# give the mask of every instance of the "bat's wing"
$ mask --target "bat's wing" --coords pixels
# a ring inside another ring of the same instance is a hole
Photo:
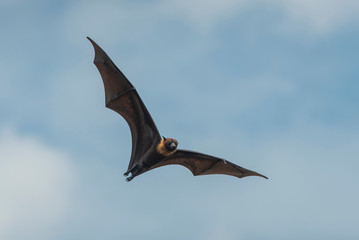
[[[166,158],[151,168],[152,169],[163,166],[167,165],[178,164],[184,166],[190,170],[194,176],[200,175],[217,174],[224,174],[234,176],[240,178],[250,176],[259,176],[267,179],[267,177],[258,173],[241,167],[233,163],[223,159],[200,153],[191,151],[183,150],[178,150],[173,154]]]
[[[128,171],[132,169],[146,152],[151,148],[153,144],[159,142],[161,138],[157,128],[153,120],[137,92],[133,86],[121,71],[116,66],[108,56],[92,39],[88,38],[92,44],[95,50],[95,54],[94,63],[98,69],[103,80],[105,91],[106,107],[115,111],[121,115],[127,122],[131,130],[132,142],[132,148],[131,159],[129,164]]]

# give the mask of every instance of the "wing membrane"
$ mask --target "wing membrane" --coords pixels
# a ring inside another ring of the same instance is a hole
[[[151,168],[152,169],[168,165],[176,164],[184,166],[190,170],[195,176],[199,175],[218,174],[222,174],[234,176],[240,178],[250,176],[258,176],[268,179],[265,176],[256,172],[246,169],[226,160],[208,155],[196,152],[184,150],[177,150],[176,152]]]
[[[127,122],[131,130],[132,144],[132,148],[131,159],[128,168],[128,170],[132,169],[145,153],[151,148],[153,144],[158,142],[161,138],[157,128],[152,118],[136,90],[125,76],[117,67],[108,56],[92,39],[88,38],[94,47],[95,51],[94,63],[98,69],[104,83],[106,107],[110,108],[120,114]]]

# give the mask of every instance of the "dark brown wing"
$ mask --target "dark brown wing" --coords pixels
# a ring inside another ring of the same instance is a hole
[[[129,165],[128,170],[132,169],[143,155],[155,144],[159,142],[161,138],[156,126],[149,113],[134,87],[120,70],[116,66],[108,56],[92,39],[88,38],[92,44],[95,50],[95,54],[94,63],[98,69],[103,80],[105,91],[106,107],[115,111],[121,115],[127,122],[131,130],[132,142],[132,148],[131,159]]]
[[[174,154],[166,158],[151,168],[152,169],[166,165],[177,164],[187,167],[193,174],[195,176],[199,175],[218,174],[224,174],[234,176],[240,178],[250,176],[259,176],[268,179],[267,177],[258,173],[241,167],[229,161],[208,155],[196,152],[184,150],[177,150]]]

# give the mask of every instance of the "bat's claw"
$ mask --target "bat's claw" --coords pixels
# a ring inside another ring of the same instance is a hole
[[[126,178],[128,176],[130,172],[126,172],[123,174]]]
[[[126,178],[127,183],[128,182],[131,181],[134,177],[135,176],[133,176]]]

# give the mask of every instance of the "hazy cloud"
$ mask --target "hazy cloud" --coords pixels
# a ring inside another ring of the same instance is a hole
[[[359,19],[359,2],[355,0],[319,0],[315,1],[307,0],[278,0],[278,2],[281,6],[285,14],[285,21],[281,22],[282,29],[288,32],[298,32],[298,31],[315,35],[327,34],[345,27],[345,25],[357,24],[357,20]]]
[[[59,224],[66,216],[69,202],[71,199],[71,190],[74,186],[74,170],[69,161],[69,157],[61,152],[50,147],[33,137],[19,135],[13,128],[2,128],[0,134],[0,213],[0,239],[27,239],[42,238],[47,236],[49,229],[54,230],[56,224]]]
[[[348,25],[357,24],[359,9],[359,2],[355,0],[319,0],[315,1],[305,0],[275,0],[271,1],[259,0],[211,0],[207,1],[203,0],[192,1],[188,0],[163,0],[143,2],[127,1],[111,1],[76,1],[64,8],[64,11],[60,18],[54,18],[55,21],[65,22],[65,25],[57,29],[65,31],[68,41],[77,41],[71,37],[80,33],[84,36],[96,34],[100,36],[112,35],[112,38],[103,39],[108,41],[112,39],[130,41],[141,40],[157,33],[156,29],[168,23],[183,23],[196,34],[213,34],[227,20],[235,20],[237,16],[248,14],[255,16],[262,17],[268,8],[276,14],[275,20],[269,19],[265,24],[284,33],[301,33],[313,35],[319,35],[331,33]],[[16,10],[13,1],[1,1],[2,6]],[[27,1],[17,0],[18,4],[26,4]],[[38,0],[36,4],[42,4],[42,0]],[[34,7],[29,4],[30,8]]]
[[[12,10],[2,9],[13,22],[3,21],[5,33],[1,44],[5,53],[2,61],[0,100],[4,100],[1,124],[10,122],[20,127],[18,131],[5,126],[0,132],[0,239],[109,239],[113,238],[152,239],[185,239],[191,237],[201,239],[296,239],[315,237],[319,239],[358,237],[355,223],[359,193],[355,186],[359,179],[355,171],[358,167],[357,95],[354,88],[357,79],[355,29],[349,29],[344,36],[335,33],[357,23],[358,9],[355,1],[260,0],[188,1],[120,1],[105,1],[72,1],[43,5],[38,1],[27,5],[6,3]],[[178,139],[182,147],[222,157],[268,176],[269,180],[255,177],[240,179],[223,176],[194,177],[187,169],[177,166],[156,169],[126,184],[122,175],[130,157],[131,145],[129,128],[121,116],[105,108],[103,86],[99,74],[92,62],[94,53],[85,36],[90,36],[99,43],[136,87],[162,133]],[[73,162],[58,148],[77,156],[79,180],[75,179]],[[307,44],[298,36],[310,37],[315,43]],[[27,136],[23,130],[42,137]],[[73,188],[80,185],[79,190],[72,195]]]

